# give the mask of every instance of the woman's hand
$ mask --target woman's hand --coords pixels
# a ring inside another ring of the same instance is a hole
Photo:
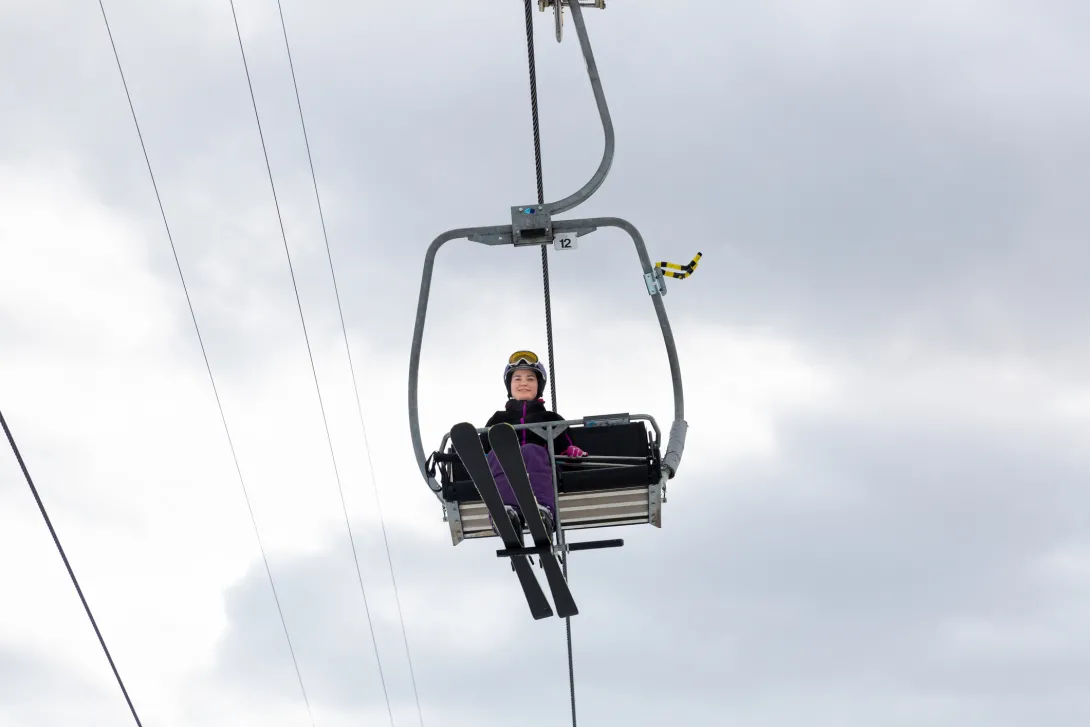
[[[584,457],[589,454],[575,445],[570,445],[564,452],[564,456],[575,457]]]

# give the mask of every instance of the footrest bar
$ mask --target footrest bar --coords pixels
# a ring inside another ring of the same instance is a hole
[[[566,549],[572,551],[622,547],[624,543],[623,539],[606,539],[608,540],[588,541],[567,544]],[[549,552],[553,548],[545,547],[526,547],[522,548],[501,549],[496,551],[497,557],[511,557],[525,555],[539,555]]]

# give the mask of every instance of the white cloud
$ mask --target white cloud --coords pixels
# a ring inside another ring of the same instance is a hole
[[[156,277],[133,225],[95,200],[69,173],[21,171],[3,180],[3,238],[21,240],[18,248],[5,248],[1,307],[23,335],[0,363],[6,415],[131,690],[142,695],[149,712],[167,708],[179,680],[208,660],[224,623],[223,594],[258,554],[191,322],[176,310],[184,305],[176,279]],[[317,548],[322,535],[343,522],[301,340],[270,359],[242,387],[219,382],[242,467],[275,572],[278,554]],[[29,502],[29,493],[14,465],[4,465],[3,551],[24,556],[4,560],[3,581],[22,584],[18,598],[4,598],[2,641],[52,650],[101,684],[108,674],[54,549]],[[327,393],[333,427],[359,427],[342,380]],[[348,457],[342,474],[350,508],[360,511],[361,456]],[[387,505],[397,520],[398,497]],[[316,357],[331,356],[318,341]]]
[[[1064,166],[1040,153],[1045,142],[1076,162],[1086,142],[1072,131],[1083,68],[1068,20],[1004,6],[980,20],[974,7],[927,4],[908,17],[826,2],[802,12],[780,3],[731,24],[727,5],[671,15],[633,5],[588,14],[619,135],[615,172],[586,212],[635,216],[657,258],[707,253],[696,277],[671,285],[668,302],[684,375],[689,440],[662,529],[624,529],[625,549],[578,559],[577,671],[587,723],[604,716],[796,723],[798,710],[886,724],[899,715],[934,724],[1002,711],[1003,677],[1023,663],[1041,663],[1069,679],[1086,675],[1078,650],[1086,566],[1080,538],[1088,411],[1084,368],[1033,342],[1048,329],[1070,343],[1083,298],[1079,264],[1054,243],[1042,255],[1029,220],[1046,218],[1048,240],[1083,240]],[[0,32],[13,132],[0,145],[0,401],[144,720],[166,726],[307,723],[193,327],[95,5],[74,16],[25,2]],[[362,396],[370,447],[428,723],[506,723],[517,688],[536,692],[542,723],[567,710],[559,628],[529,626],[512,574],[482,543],[454,547],[414,463],[407,429],[405,377],[423,246],[446,226],[487,222],[532,191],[520,15],[479,6],[286,6]],[[262,535],[321,725],[386,720],[329,453],[227,3],[147,5],[133,1],[107,4]],[[334,447],[399,725],[416,723],[384,548],[274,5],[240,2],[239,10]],[[0,707],[0,718],[29,726],[126,721],[125,708],[18,468],[8,456],[0,469],[0,662],[23,673],[22,699]],[[545,349],[536,251],[497,250],[455,241],[440,255],[424,344],[420,398],[425,451],[457,420],[481,422],[504,401],[499,372],[513,348]],[[552,256],[560,412],[570,417],[621,411],[654,414],[667,436],[673,407],[665,351],[630,248],[600,232],[575,257]],[[601,146],[572,33],[565,45],[539,45],[547,191],[581,185]],[[466,665],[511,665],[533,673],[492,705]],[[1078,705],[1026,686],[1010,719]],[[962,666],[938,692],[933,674],[936,652]],[[950,190],[988,186],[993,174],[1011,183],[970,200]],[[908,250],[898,239],[933,238],[938,227],[952,243]],[[864,193],[893,168],[895,184],[875,199]],[[917,296],[933,307],[878,316]],[[1030,326],[1009,317],[1036,294]],[[870,101],[910,98],[893,112]],[[903,675],[896,691],[873,675]],[[873,76],[891,95],[867,96]]]
[[[27,245],[4,261],[3,310],[19,311],[33,291],[26,281],[49,281],[57,293],[19,322],[30,333],[3,361],[7,408],[17,437],[129,685],[168,724],[179,697],[177,689],[209,660],[225,625],[223,596],[258,555],[216,408],[176,278],[153,272],[145,241],[124,218],[94,199],[72,174],[46,170],[4,179],[6,225]],[[272,565],[329,547],[344,554],[342,593],[349,603],[359,603],[334,476],[301,335],[297,328],[242,378],[222,376],[219,389]],[[783,343],[745,340],[720,330],[698,330],[683,323],[676,328],[689,388],[689,472],[708,468],[725,433],[729,452],[768,451],[775,408],[812,396],[820,381]],[[29,647],[49,646],[108,689],[101,658],[16,472],[8,469],[4,499],[19,506],[5,509],[5,548],[32,541],[23,560],[6,562],[5,582],[31,584],[20,598],[5,603],[5,640]],[[416,472],[407,436],[405,356],[373,351],[366,341],[353,340],[372,452],[388,527],[416,533],[451,558],[439,509]],[[619,324],[596,338],[594,347],[565,347],[561,361],[563,411],[572,417],[617,410],[653,413],[667,434],[672,410],[666,363],[638,341],[656,331],[646,325]],[[524,311],[514,307],[493,322],[473,346],[452,347],[449,331],[426,344],[420,397],[428,452],[448,426],[461,419],[481,421],[504,402],[499,375],[509,350],[528,343],[541,351],[539,331],[524,335]],[[342,480],[360,548],[381,553],[370,479],[341,339],[316,335],[312,340]],[[494,585],[481,584],[460,595],[402,582],[404,607],[418,640],[469,655],[516,637],[522,622],[512,610],[504,622],[474,619],[481,600],[497,602],[512,595],[512,582],[499,572]],[[363,562],[374,614],[388,623],[395,617],[385,562],[381,559]],[[466,627],[428,629],[430,606],[437,601]],[[572,321],[594,315],[571,310],[557,325],[558,339],[581,335]],[[391,320],[410,323],[410,310]]]

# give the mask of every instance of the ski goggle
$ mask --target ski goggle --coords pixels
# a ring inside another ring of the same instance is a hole
[[[509,358],[508,363],[510,366],[519,365],[534,365],[538,363],[539,359],[537,355],[531,351],[521,350],[512,354]]]

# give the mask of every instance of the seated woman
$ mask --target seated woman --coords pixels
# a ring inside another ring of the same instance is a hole
[[[564,421],[562,416],[546,409],[542,397],[547,379],[546,369],[534,353],[529,351],[518,351],[510,356],[504,371],[504,381],[508,397],[505,408],[495,412],[485,426],[489,428],[499,423],[508,423],[512,426],[550,421]],[[546,439],[527,429],[518,430],[522,454],[534,494],[539,504],[539,512],[551,536],[555,529],[556,502],[550,458]],[[508,514],[517,531],[521,532],[524,521],[521,517],[514,492],[486,436],[482,435],[482,441],[492,473],[500,492]],[[572,443],[571,439],[565,431],[553,439],[554,452],[558,455],[578,457],[588,454]]]

